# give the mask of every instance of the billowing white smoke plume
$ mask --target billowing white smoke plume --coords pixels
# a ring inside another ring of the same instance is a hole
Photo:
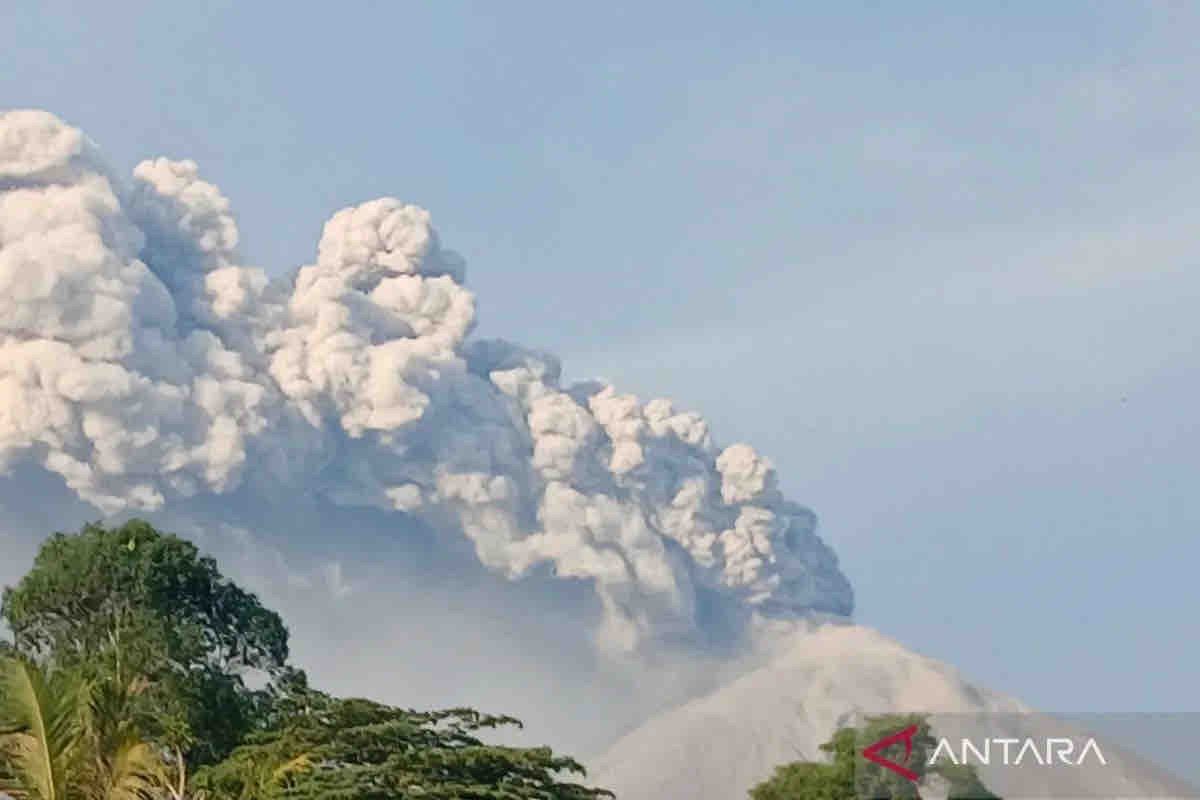
[[[187,498],[248,489],[273,498],[280,491],[313,493],[341,506],[366,506],[417,519],[446,536],[467,536],[484,565],[515,578],[536,569],[592,582],[606,612],[602,643],[626,651],[649,639],[694,636],[714,604],[750,615],[785,616],[815,611],[850,614],[853,597],[832,553],[816,535],[814,514],[780,496],[771,464],[748,446],[715,447],[704,420],[661,399],[644,404],[597,382],[563,386],[555,357],[503,341],[472,341],[476,299],[464,286],[464,260],[441,246],[425,210],[387,198],[339,211],[325,226],[316,260],[283,284],[239,262],[237,227],[225,198],[186,161],[152,160],[138,165],[130,182],[116,180],[83,134],[42,111],[0,113],[0,471],[31,461],[60,476],[75,493],[104,512],[152,511]]]

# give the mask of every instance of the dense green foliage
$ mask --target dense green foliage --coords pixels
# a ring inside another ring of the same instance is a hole
[[[925,766],[929,754],[936,744],[925,719],[917,715],[885,715],[868,718],[861,728],[843,727],[820,749],[830,757],[829,762],[797,762],[778,767],[772,777],[752,789],[750,795],[751,800],[837,800],[919,798],[918,785],[904,777],[867,760],[861,754],[867,746],[914,724],[919,728],[912,740],[912,754],[905,762],[903,744],[896,744],[894,753],[889,749],[883,754],[901,763],[905,763],[923,780],[926,776]],[[946,784],[948,800],[1000,800],[985,788],[972,766],[939,765],[928,771],[939,776]]]
[[[750,796],[754,800],[841,800],[855,797],[852,793],[847,795],[845,781],[838,781],[833,773],[833,765],[811,762],[795,762],[777,768],[773,776],[753,789]],[[849,788],[852,792],[852,783]]]
[[[64,670],[47,671],[18,656],[0,659],[0,790],[26,800],[139,800],[147,797],[160,780],[164,762],[153,746],[140,738],[134,718],[125,713],[129,703],[145,686],[141,682],[125,687],[84,682],[76,673]]]
[[[75,535],[55,534],[40,550],[32,570],[16,587],[5,590],[1,612],[13,633],[13,642],[0,647],[0,790],[19,800],[207,800],[454,798],[508,800],[580,800],[612,796],[563,778],[584,773],[581,765],[548,749],[489,746],[480,737],[489,730],[519,722],[466,709],[432,712],[408,711],[361,699],[337,699],[310,688],[304,673],[288,665],[288,635],[280,618],[226,578],[192,544],[136,520],[116,529],[90,525]],[[255,691],[246,686],[251,673],[265,679],[266,688]]]
[[[300,678],[285,688],[274,707],[276,718],[265,732],[255,735],[222,764],[201,771],[195,784],[217,798],[375,798],[412,797],[471,800],[527,797],[581,799],[602,796],[594,790],[556,780],[555,775],[584,772],[578,763],[543,748],[529,749],[488,746],[477,737],[480,731],[519,723],[511,718],[488,716],[469,709],[429,712],[406,711],[359,699],[341,700],[310,690]]]
[[[153,734],[185,752],[191,764],[213,763],[228,754],[252,727],[257,696],[246,688],[245,678],[253,672],[271,676],[283,669],[288,655],[288,634],[279,616],[263,607],[257,598],[221,576],[213,559],[201,556],[193,544],[159,532],[145,522],[134,521],[113,529],[87,525],[79,535],[54,534],[42,547],[30,572],[15,587],[4,590],[2,612],[20,652],[82,673],[87,680],[126,683],[138,677],[151,685],[141,704],[155,709]]]

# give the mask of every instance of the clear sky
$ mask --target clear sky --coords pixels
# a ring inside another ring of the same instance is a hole
[[[9,0],[0,11],[0,107],[45,107],[88,132],[121,169],[153,155],[193,158],[235,203],[248,259],[278,274],[311,260],[322,221],[340,207],[386,193],[430,208],[445,244],[465,254],[486,333],[557,351],[572,377],[604,376],[644,397],[666,395],[709,416],[721,441],[747,440],[776,460],[787,493],[815,508],[858,593],[859,619],[1041,708],[1199,710],[1200,511],[1197,343],[1200,99],[1195,83],[1200,14],[1187,3],[602,3],[155,3]]]

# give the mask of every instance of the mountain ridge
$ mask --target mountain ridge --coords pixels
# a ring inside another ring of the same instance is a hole
[[[771,775],[775,767],[796,760],[823,760],[819,746],[858,713],[927,712],[1030,711],[1023,703],[968,682],[955,668],[913,652],[880,632],[858,625],[826,622],[792,635],[770,660],[711,693],[698,697],[654,718],[624,736],[590,764],[595,783],[614,790],[620,800],[732,800],[746,797],[750,788]]]

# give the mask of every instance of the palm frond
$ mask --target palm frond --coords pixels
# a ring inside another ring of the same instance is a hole
[[[157,749],[131,734],[108,753],[100,754],[101,768],[94,785],[96,800],[151,800],[159,795],[164,783],[163,760]]]
[[[33,800],[67,800],[67,782],[79,754],[81,731],[79,708],[80,684],[63,673],[47,674],[35,665],[21,658],[5,657],[0,660],[0,750],[10,785],[0,789],[16,796]]]

